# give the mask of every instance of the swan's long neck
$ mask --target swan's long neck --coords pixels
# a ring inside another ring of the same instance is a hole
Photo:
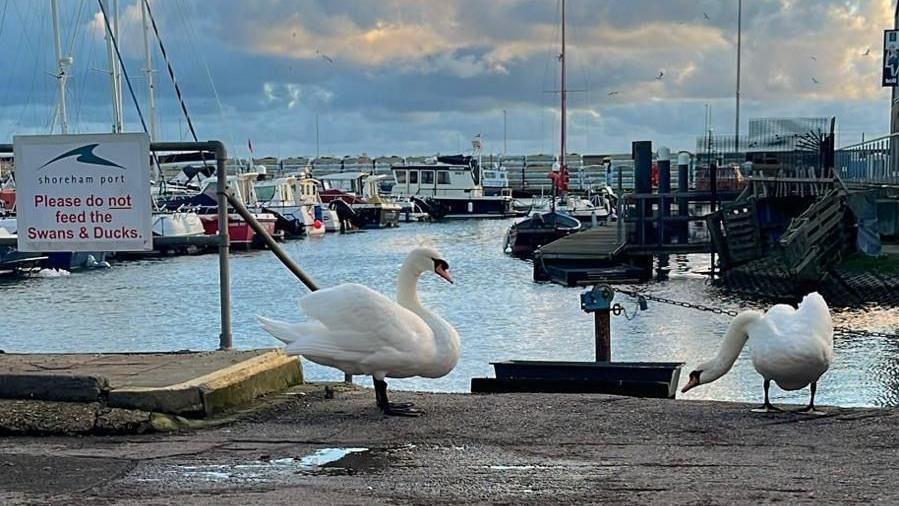
[[[431,377],[440,377],[450,372],[455,366],[458,361],[461,347],[460,337],[453,326],[436,314],[426,309],[421,304],[417,292],[417,282],[422,272],[407,261],[401,269],[398,277],[397,294],[398,303],[421,317],[434,332],[434,349],[436,362],[434,369],[424,376]]]
[[[397,300],[399,304],[417,314],[421,315],[420,311],[424,310],[420,302],[417,292],[417,282],[421,272],[416,269],[408,261],[403,264],[398,277],[397,292]]]
[[[716,357],[709,362],[701,375],[701,383],[707,383],[715,380],[727,373],[732,367],[749,337],[748,330],[749,326],[763,318],[763,314],[757,311],[744,311],[736,316],[732,321],[725,335]]]

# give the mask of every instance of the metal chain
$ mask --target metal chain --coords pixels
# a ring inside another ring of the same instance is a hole
[[[734,317],[740,313],[735,310],[729,310],[718,307],[714,307],[682,301],[674,300],[648,294],[635,290],[627,289],[619,287],[614,287],[615,291],[624,295],[638,299],[642,298],[646,300],[697,310]],[[834,326],[834,334],[842,336],[857,336],[887,338],[894,338],[899,339],[899,334],[893,333],[856,329],[840,326]]]

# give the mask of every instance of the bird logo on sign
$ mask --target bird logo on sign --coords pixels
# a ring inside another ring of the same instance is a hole
[[[39,169],[43,169],[49,165],[60,160],[72,157],[76,157],[76,161],[87,164],[114,167],[124,169],[122,166],[96,155],[93,151],[99,144],[89,144],[71,150],[58,156],[42,165]]]

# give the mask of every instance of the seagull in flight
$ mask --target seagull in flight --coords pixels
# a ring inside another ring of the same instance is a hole
[[[322,53],[318,50],[316,50],[316,54],[318,55],[329,63],[333,65],[334,64],[334,60],[326,54]]]
[[[820,84],[820,82],[815,78],[813,77],[811,78],[814,84]]]
[[[870,47],[867,47],[865,51],[861,54],[864,56],[866,56],[870,55]]]
[[[657,75],[655,79],[657,80],[661,80],[663,78],[664,74],[663,70],[662,72],[661,70],[658,75]]]
[[[810,56],[810,59],[814,61],[817,61],[817,58],[814,56]]]
[[[611,96],[619,94],[619,91],[615,90],[616,91],[612,91],[608,92],[608,96]]]
[[[709,15],[705,12],[703,12],[703,17],[704,15],[705,20],[710,20],[710,19]]]

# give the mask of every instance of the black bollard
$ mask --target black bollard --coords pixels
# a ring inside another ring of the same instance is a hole
[[[637,194],[638,214],[637,241],[640,246],[645,245],[648,237],[650,237],[650,229],[651,225],[647,219],[651,214],[651,208],[647,203],[645,196],[652,193],[651,169],[652,161],[651,141],[634,141],[632,144],[632,158],[634,161],[634,177],[635,193]]]
[[[689,173],[690,154],[686,152],[682,151],[678,154],[678,186],[677,191],[681,194],[686,194],[689,190],[688,171]],[[685,244],[688,240],[688,222],[679,222],[677,227],[678,235],[678,243]],[[678,215],[684,217],[689,216],[688,202],[688,198],[682,196],[677,198],[678,208]]]

